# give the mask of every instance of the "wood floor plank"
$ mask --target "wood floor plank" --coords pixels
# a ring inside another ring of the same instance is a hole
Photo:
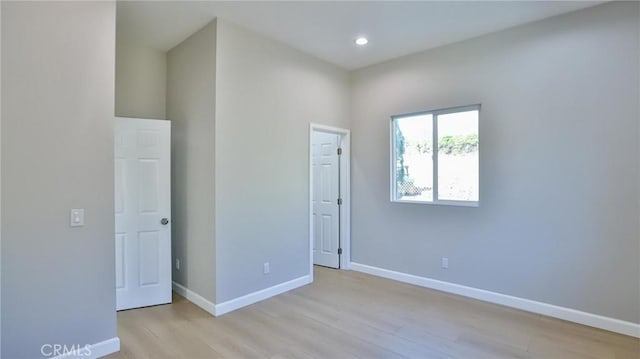
[[[122,352],[111,355],[113,359],[159,358],[268,358],[272,359],[357,358],[582,358],[640,359],[640,339],[626,336],[475,300],[380,278],[361,273],[316,267],[314,283],[224,315],[216,318],[176,294],[172,304],[118,312],[118,328]]]

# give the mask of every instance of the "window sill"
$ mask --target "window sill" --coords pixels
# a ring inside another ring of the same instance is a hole
[[[423,201],[401,200],[391,200],[392,203],[411,204],[427,205],[444,206],[448,206],[471,207],[479,207],[479,201],[445,201],[441,200],[437,201]]]

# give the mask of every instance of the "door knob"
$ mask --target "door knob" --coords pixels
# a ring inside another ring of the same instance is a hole
[[[170,221],[166,218],[162,218],[160,222],[163,225],[167,225],[169,222]]]

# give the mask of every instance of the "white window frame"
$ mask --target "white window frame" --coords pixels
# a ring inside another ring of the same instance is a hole
[[[452,113],[472,111],[478,111],[478,137],[480,140],[480,122],[481,104],[468,105],[427,111],[425,111],[391,116],[390,127],[390,198],[391,202],[398,203],[437,205],[442,205],[472,207],[478,207],[480,203],[480,193],[478,193],[478,201],[438,200],[438,139],[437,122],[438,116]],[[396,119],[414,116],[420,116],[423,115],[432,115],[433,141],[433,201],[424,201],[404,200],[396,198],[396,188],[397,184],[396,177],[396,155],[395,122]],[[480,182],[480,173],[478,173],[479,177],[478,181]],[[478,183],[479,187],[480,190],[480,183]]]

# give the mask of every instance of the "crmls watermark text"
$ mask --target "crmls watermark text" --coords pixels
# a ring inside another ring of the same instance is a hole
[[[90,345],[85,345],[75,344],[71,345],[55,344],[45,344],[41,346],[41,354],[45,357],[71,356],[74,357],[88,357],[92,354]]]

